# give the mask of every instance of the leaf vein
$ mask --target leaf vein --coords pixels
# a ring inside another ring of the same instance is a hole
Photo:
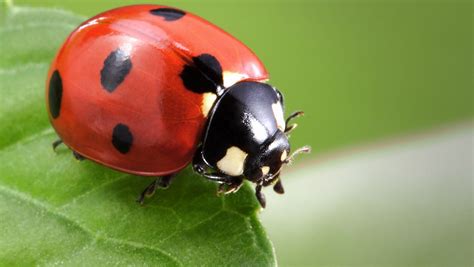
[[[196,228],[201,225],[211,220],[222,212],[224,211],[224,201],[222,197],[221,198],[221,207],[218,211],[204,219],[198,222],[193,225],[186,228],[182,229],[182,231],[189,231]],[[166,241],[179,234],[181,232],[177,231],[176,231],[160,241],[158,244],[162,244]]]
[[[107,181],[89,189],[76,196],[67,202],[57,208],[60,210],[66,210],[69,206],[73,204],[78,200],[87,196],[101,189],[120,181],[129,176],[129,174],[123,174],[118,176],[114,179]]]

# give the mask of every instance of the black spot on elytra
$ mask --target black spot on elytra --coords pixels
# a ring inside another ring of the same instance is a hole
[[[113,92],[124,80],[132,68],[132,63],[129,54],[119,48],[109,54],[105,60],[103,67],[100,73],[101,75],[101,83],[104,89],[109,92]]]
[[[152,15],[159,16],[163,17],[165,21],[174,21],[179,19],[183,17],[186,13],[183,11],[177,9],[171,8],[160,8],[156,9],[150,10],[150,12]]]
[[[181,78],[185,87],[190,90],[197,93],[211,92],[216,93],[218,88],[223,86],[223,77],[221,64],[219,62],[215,57],[209,54],[202,54],[194,58],[193,56],[192,63],[186,64],[180,75]]]
[[[60,74],[58,70],[55,70],[52,75],[50,79],[49,86],[49,92],[48,96],[49,102],[49,108],[51,116],[55,119],[59,117],[60,113],[63,87],[62,82],[62,80]]]
[[[114,127],[112,137],[112,143],[114,146],[120,153],[125,154],[129,151],[133,143],[133,136],[128,126],[124,124],[120,123]]]

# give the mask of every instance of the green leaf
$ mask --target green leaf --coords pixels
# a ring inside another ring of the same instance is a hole
[[[138,195],[152,180],[148,178],[119,173],[89,161],[80,162],[73,159],[69,150],[62,145],[55,154],[50,145],[57,137],[48,122],[45,110],[44,83],[49,63],[63,40],[84,18],[62,10],[19,7],[10,7],[1,11],[0,42],[0,126],[0,264],[5,265],[131,265],[168,265],[172,266],[207,265],[276,265],[275,256],[271,245],[257,217],[258,204],[255,199],[252,188],[246,184],[238,193],[223,197],[216,197],[216,185],[196,175],[189,169],[184,170],[167,190],[160,190],[143,207],[134,202]]]

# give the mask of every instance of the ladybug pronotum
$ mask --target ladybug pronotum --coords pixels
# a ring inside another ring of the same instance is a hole
[[[283,97],[279,91],[266,83],[268,76],[266,69],[252,51],[239,41],[219,28],[199,17],[177,9],[154,5],[134,5],[110,10],[89,19],[72,32],[60,49],[51,65],[47,80],[46,97],[49,118],[60,139],[53,143],[53,149],[63,141],[78,159],[88,159],[122,172],[158,178],[144,190],[139,199],[142,204],[144,198],[153,194],[158,187],[167,187],[175,174],[192,162],[193,169],[202,176],[219,184],[219,193],[228,193],[237,191],[246,179],[256,184],[256,196],[263,208],[266,202],[261,188],[273,184],[275,192],[284,193],[280,177],[281,166],[290,162],[295,154],[308,151],[307,146],[297,150],[291,155],[288,134],[296,125],[288,125],[290,120],[302,114],[297,111],[284,120]]]

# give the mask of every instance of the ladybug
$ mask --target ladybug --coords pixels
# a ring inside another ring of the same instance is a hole
[[[49,70],[46,87],[46,102],[50,121],[60,139],[53,143],[54,150],[61,142],[71,149],[76,159],[87,159],[129,174],[159,177],[143,191],[138,200],[140,204],[158,188],[166,188],[177,173],[191,163],[195,172],[210,180],[219,183],[218,193],[229,193],[237,191],[246,179],[256,184],[256,197],[263,208],[265,203],[262,187],[274,184],[274,190],[279,193],[284,192],[279,176],[282,165],[289,163],[295,154],[309,151],[308,147],[299,148],[291,156],[288,134],[296,125],[288,125],[289,121],[303,113],[295,112],[285,120],[283,96],[278,90],[266,83],[268,74],[264,66],[252,51],[239,41],[216,26],[197,16],[178,9],[155,5],[133,5],[119,8],[104,12],[86,21],[71,33],[58,52]]]

